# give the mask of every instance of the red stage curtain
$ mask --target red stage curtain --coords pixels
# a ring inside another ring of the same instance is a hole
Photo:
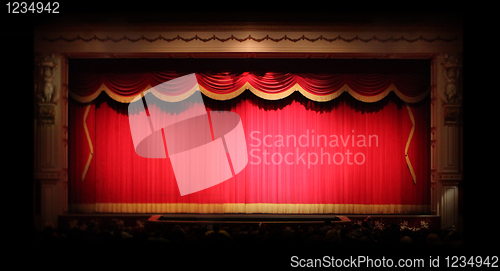
[[[226,110],[238,113],[242,120],[248,147],[249,161],[245,169],[234,177],[220,184],[193,194],[180,196],[169,159],[151,159],[139,157],[134,151],[127,115],[127,104],[119,103],[102,94],[91,106],[86,121],[94,149],[94,153],[86,178],[82,183],[82,172],[88,157],[89,145],[80,125],[86,106],[71,99],[70,152],[70,206],[76,210],[106,212],[226,212],[319,213],[337,212],[360,213],[427,213],[429,204],[429,100],[409,106],[415,118],[415,131],[408,153],[416,175],[415,185],[404,157],[405,148],[412,125],[406,105],[393,95],[379,102],[370,104],[358,102],[346,95],[327,103],[312,102],[297,94],[280,101],[267,101],[248,94],[235,99],[223,102],[205,98],[206,110]],[[192,170],[197,170],[196,165],[189,165]],[[336,135],[338,146],[333,141]]]
[[[196,73],[206,107],[210,111],[222,110],[235,112],[240,116],[246,138],[249,163],[240,173],[225,182],[192,194],[180,195],[169,159],[154,159],[140,157],[135,153],[128,120],[128,102],[144,90],[187,73],[182,72],[150,71],[121,66],[114,69],[70,69],[69,136],[69,207],[74,212],[148,213],[154,212],[237,213],[429,213],[430,199],[429,167],[430,103],[427,95],[429,80],[427,70],[384,69],[368,72],[352,72],[352,67],[345,72],[308,73],[268,72],[215,72],[205,71]],[[411,165],[406,162],[405,149],[409,141],[408,155]],[[186,165],[193,171],[198,170],[197,165]],[[415,134],[408,140],[413,127]],[[415,174],[413,178],[409,165]]]

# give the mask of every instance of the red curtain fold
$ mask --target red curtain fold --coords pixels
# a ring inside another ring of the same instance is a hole
[[[68,194],[70,200],[70,204],[76,202],[79,204],[95,204],[96,200],[96,160],[92,158],[91,149],[96,146],[90,147],[88,140],[95,145],[96,140],[95,136],[96,132],[95,126],[96,120],[96,111],[94,103],[86,104],[81,104],[69,98],[68,115],[70,143],[68,147],[68,153],[70,169],[69,172],[70,187]],[[86,127],[88,134],[84,131]],[[82,175],[86,172],[85,176]]]
[[[349,74],[344,76],[345,83],[350,87],[357,93],[363,96],[374,96],[381,93],[390,87],[393,82],[393,76],[386,74]]]
[[[318,95],[326,95],[330,93],[334,93],[340,89],[346,84],[345,77],[343,74],[318,74],[309,73],[305,74],[300,74],[297,78],[297,83],[310,93]]]
[[[233,92],[243,87],[247,80],[248,73],[242,73],[240,74],[225,72],[223,73],[213,73],[197,74],[197,79],[200,84],[206,88],[211,90],[213,93],[220,94],[225,94]]]
[[[246,81],[260,91],[271,94],[278,93],[285,91],[293,87],[296,82],[298,76],[288,73],[284,73],[266,72],[264,73],[254,73],[250,74],[250,73],[246,75]]]
[[[70,66],[69,87],[71,98],[69,104],[69,204],[72,211],[101,212],[263,212],[321,213],[338,211],[352,213],[428,213],[430,202],[429,164],[430,106],[428,95],[430,80],[428,70],[409,66],[382,67],[376,70],[377,65],[358,70],[348,65],[345,70],[325,68],[325,72],[305,72],[301,69],[292,72],[231,69],[227,71],[200,69],[196,75],[208,111],[232,111],[240,116],[246,138],[249,163],[240,173],[222,183],[195,193],[181,196],[169,158],[163,159],[142,158],[135,153],[129,125],[128,112],[129,101],[146,89],[193,72],[177,66],[152,67],[115,65],[115,68]],[[404,155],[410,132],[413,127],[415,132],[409,146],[408,153],[416,178],[415,185]],[[233,209],[210,207],[222,205],[232,205]],[[195,164],[186,166],[193,171],[200,169]],[[350,95],[340,95],[347,87]],[[414,118],[415,125],[411,122],[410,111]],[[146,205],[154,209],[142,209]]]
[[[370,74],[311,74],[267,73],[262,74],[245,72],[240,74],[220,73],[197,73],[199,84],[208,91],[215,94],[230,94],[241,89],[247,82],[259,91],[268,94],[280,93],[293,88],[296,83],[309,93],[320,96],[335,93],[345,85],[352,89],[357,94],[368,97],[377,95],[387,90],[392,84],[404,95],[410,97],[417,97],[429,90],[427,79],[425,75],[404,75]],[[69,79],[73,82],[70,92],[78,96],[87,97],[101,91],[103,85],[117,95],[128,97],[137,95],[148,88],[184,75],[178,73],[166,72],[151,74],[95,74],[79,74],[73,76]]]
[[[397,76],[393,76],[392,81],[398,90],[403,94],[410,97],[416,97],[422,95],[425,91],[429,89],[430,79],[429,74],[426,73],[422,74],[411,73],[407,74],[400,74]]]
[[[294,91],[305,91],[309,99],[317,101],[325,101],[324,96],[333,95],[325,100],[334,99],[340,95],[339,91],[345,86],[349,88],[353,96],[359,100],[372,102],[380,100],[386,96],[389,91],[395,91],[400,98],[407,102],[417,102],[423,99],[429,90],[430,75],[427,70],[411,69],[407,67],[396,66],[391,69],[376,69],[370,70],[366,68],[359,71],[353,71],[351,66],[344,72],[336,70],[332,71],[312,73],[294,72],[262,72],[256,71],[234,72],[226,72],[203,70],[195,72],[203,93],[214,99],[223,100],[233,98],[249,88],[258,96],[274,100],[284,98]],[[81,102],[89,102],[97,97],[101,91],[105,91],[114,99],[121,102],[130,102],[131,98],[152,87],[162,83],[187,74],[186,72],[140,70],[140,71],[118,70],[94,71],[90,70],[82,70],[70,71],[69,75],[70,85],[70,93],[72,97]]]
[[[148,73],[143,76],[148,78],[147,79],[146,78],[147,84],[146,86],[150,85],[149,86],[153,87],[179,77],[186,75],[187,74],[182,73],[165,71],[157,71],[149,73]]]
[[[205,98],[206,110],[227,110],[235,112],[241,117],[247,143],[249,163],[242,172],[220,184],[186,196],[180,195],[169,159],[151,159],[139,157],[134,150],[129,127],[126,104],[117,102],[102,94],[91,106],[94,115],[89,114],[86,120],[95,150],[86,179],[82,183],[81,176],[88,154],[89,147],[81,127],[85,106],[71,99],[70,152],[70,205],[76,209],[84,204],[100,204],[106,206],[106,212],[125,212],[122,208],[113,206],[123,204],[239,204],[247,206],[259,204],[274,204],[286,206],[299,205],[355,205],[378,206],[382,205],[417,206],[420,214],[430,204],[429,183],[429,99],[410,106],[416,122],[415,133],[408,152],[417,176],[417,184],[413,182],[404,157],[404,150],[412,124],[405,104],[393,95],[378,103],[360,103],[347,95],[325,104],[311,106],[306,98],[297,94],[276,103],[268,103],[258,97],[247,95],[227,103]],[[194,163],[189,170],[199,170]],[[393,210],[383,213],[400,213]],[[256,210],[247,207],[247,211],[252,212]],[[312,212],[307,210],[299,211],[305,213]],[[413,213],[405,209],[404,213]]]

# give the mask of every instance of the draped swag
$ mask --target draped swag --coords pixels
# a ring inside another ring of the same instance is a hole
[[[128,103],[136,96],[142,92],[154,86],[189,73],[196,72],[201,92],[208,97],[217,100],[226,100],[234,98],[248,89],[258,97],[268,100],[277,100],[288,96],[296,91],[313,101],[328,101],[336,98],[346,92],[361,102],[376,102],[387,96],[389,92],[394,92],[401,100],[411,103],[421,101],[430,91],[429,80],[430,72],[424,61],[406,62],[397,61],[377,63],[367,60],[363,62],[355,61],[347,62],[343,61],[335,64],[310,61],[314,63],[304,66],[303,61],[297,61],[301,68],[293,72],[294,68],[277,71],[267,70],[268,62],[262,64],[253,71],[241,70],[241,66],[229,71],[216,67],[225,65],[217,61],[206,60],[205,66],[209,66],[213,62],[213,67],[199,69],[200,63],[193,63],[193,68],[187,71],[182,67],[176,71],[177,63],[166,63],[161,70],[153,70],[152,66],[156,67],[159,63],[151,63],[143,60],[129,65],[135,65],[127,70],[122,67],[129,62],[124,63],[113,61],[105,65],[99,62],[95,63],[87,60],[83,68],[70,70],[71,87],[70,92],[71,97],[80,102],[84,103],[91,102],[102,92],[106,92],[112,99],[124,103]],[[310,72],[326,65],[320,72]],[[258,64],[252,63],[251,68]],[[91,70],[88,65],[94,66]]]
[[[383,213],[429,214],[430,198],[429,167],[430,104],[428,96],[430,81],[430,62],[422,60],[379,60],[181,59],[76,59],[70,59],[69,74],[69,134],[69,207],[74,212],[149,213],[153,212],[172,213]],[[241,118],[246,137],[249,161],[245,169],[225,182],[192,194],[180,196],[169,159],[151,159],[140,157],[135,153],[129,127],[127,107],[134,97],[154,86],[189,73],[196,74],[207,110],[235,111]]]

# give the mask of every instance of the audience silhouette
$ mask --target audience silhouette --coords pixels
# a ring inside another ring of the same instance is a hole
[[[135,225],[128,225],[117,219],[113,219],[108,227],[103,227],[94,221],[79,224],[76,220],[70,222],[62,229],[56,229],[52,224],[48,224],[41,232],[35,229],[33,241],[41,244],[48,243],[111,243],[124,244],[128,243],[157,244],[176,247],[180,245],[217,247],[248,248],[273,247],[278,246],[291,248],[296,247],[308,248],[315,247],[355,248],[360,247],[374,248],[374,246],[403,248],[413,247],[430,249],[463,248],[463,239],[460,233],[454,230],[442,230],[432,231],[419,229],[415,230],[404,229],[396,223],[388,225],[382,229],[373,227],[370,219],[348,225],[333,224],[327,220],[323,225],[319,224],[310,225],[289,223],[257,223],[239,224],[235,223],[215,224],[206,223],[164,224],[160,223],[149,227],[142,222]]]

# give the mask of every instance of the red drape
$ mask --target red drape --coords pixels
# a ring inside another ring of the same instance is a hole
[[[127,104],[105,94],[94,97],[91,102],[83,103],[76,98],[70,99],[69,112],[70,131],[69,158],[69,204],[72,211],[95,212],[178,212],[319,213],[428,213],[430,202],[429,164],[430,104],[428,97],[424,98],[427,74],[421,73],[384,74],[380,73],[354,74],[243,72],[206,72],[197,74],[199,84],[214,93],[215,97],[203,96],[207,111],[222,110],[236,112],[241,118],[247,144],[248,164],[240,173],[224,182],[201,191],[183,196],[180,195],[169,158],[163,159],[142,158],[135,153],[129,125]],[[85,72],[75,73],[70,77],[70,90],[83,97],[85,88],[90,96],[104,81],[120,97],[133,97],[149,84],[154,85],[178,77],[181,72],[127,73],[123,71],[107,73],[102,72],[97,80]],[[262,99],[255,90],[271,95],[288,91],[296,83],[305,91],[320,96],[332,94],[346,84],[356,93],[344,94],[325,102],[315,102],[302,93],[292,92],[277,100]],[[360,102],[357,96],[374,97],[386,90],[391,84],[398,86],[398,92],[384,94],[378,101],[369,103]],[[249,82],[254,91],[244,91],[229,99],[217,99],[217,94],[227,95],[249,86]],[[415,175],[415,184],[404,152],[413,127],[414,133],[407,152]],[[407,103],[401,99],[400,94],[420,98],[419,102]],[[198,170],[197,165],[188,165],[192,171]]]
[[[225,100],[233,98],[242,93],[245,89],[249,89],[261,98],[276,100],[286,97],[294,91],[298,91],[308,98],[315,101],[327,101],[338,97],[342,92],[347,91],[358,100],[366,102],[373,102],[381,100],[390,92],[394,92],[403,100],[407,102],[417,102],[423,99],[428,93],[430,76],[428,63],[424,61],[404,62],[397,61],[388,62],[383,65],[375,65],[367,60],[361,65],[357,62],[342,62],[333,67],[327,63],[320,63],[322,70],[318,72],[310,72],[318,67],[303,66],[295,72],[290,72],[285,69],[261,72],[269,65],[267,61],[256,71],[222,71],[217,66],[224,65],[216,61],[207,60],[208,64],[195,62],[189,73],[181,70],[176,63],[168,62],[156,70],[157,66],[147,62],[111,62],[106,65],[100,62],[85,61],[76,65],[85,67],[70,69],[69,77],[71,82],[70,95],[75,99],[81,102],[89,102],[96,98],[100,92],[104,91],[115,100],[122,102],[130,102],[134,97],[151,87],[195,71],[202,93],[216,100]]]
[[[249,94],[227,103],[206,98],[205,103],[208,110],[228,110],[238,113],[244,126],[249,156],[249,162],[243,171],[227,181],[196,193],[180,196],[169,159],[149,159],[140,157],[134,152],[125,105],[114,101],[105,95],[101,95],[91,109],[86,120],[94,150],[94,154],[86,178],[82,183],[81,174],[88,155],[89,145],[79,124],[86,107],[71,100],[70,188],[70,204],[77,209],[84,205],[100,204],[105,207],[96,210],[110,212],[142,212],[141,207],[129,207],[135,204],[152,204],[149,208],[165,211],[169,210],[155,205],[176,203],[203,204],[249,204],[245,207],[236,209],[251,212],[280,212],[279,206],[274,209],[250,204],[283,204],[283,213],[289,208],[295,212],[320,212],[331,209],[319,206],[326,205],[346,212],[423,213],[429,208],[429,150],[429,101],[412,105],[411,109],[416,121],[415,132],[408,153],[417,177],[415,186],[405,160],[404,151],[412,125],[407,109],[400,100],[392,95],[378,103],[370,104],[360,103],[345,95],[327,104],[317,104],[297,95],[278,102],[265,101]],[[192,210],[175,208],[175,212]],[[192,170],[197,170],[196,165],[190,165]],[[132,204],[125,207],[120,204]]]

